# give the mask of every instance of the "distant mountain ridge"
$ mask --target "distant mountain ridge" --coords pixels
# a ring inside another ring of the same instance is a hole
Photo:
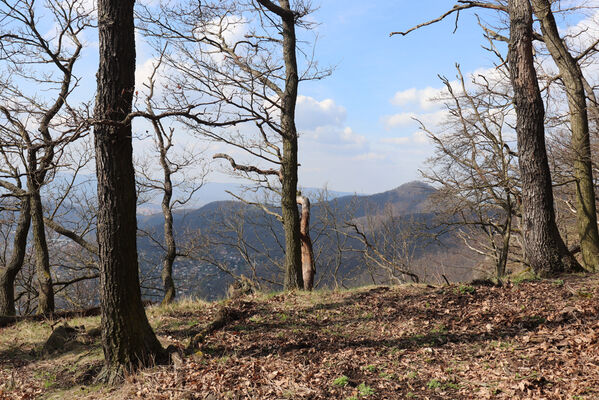
[[[406,229],[423,229],[426,235],[438,236],[436,241],[413,235],[416,244],[408,258],[414,262],[418,260],[431,260],[432,255],[444,254],[453,251],[453,258],[463,243],[451,234],[443,233],[436,227],[434,207],[429,198],[438,191],[424,182],[412,181],[388,191],[371,195],[346,195],[323,202],[312,202],[311,231],[320,255],[317,261],[317,281],[324,259],[332,257],[337,245],[330,236],[322,235],[323,230],[350,230],[346,222],[356,222],[371,235],[389,241]],[[270,260],[264,258],[280,259],[282,255],[283,232],[280,222],[259,208],[239,201],[219,200],[195,209],[181,210],[174,215],[176,237],[183,238],[185,234],[215,236],[217,242],[225,240],[239,240],[238,234],[242,235],[251,254],[242,255],[238,247],[223,244],[212,248],[211,256],[218,255],[220,262],[230,266],[236,274],[250,276],[256,274],[264,276],[271,282],[281,278]],[[182,293],[212,299],[222,297],[233,277],[214,266],[190,259],[178,259],[174,269],[175,279],[189,288]],[[367,283],[370,275],[359,252],[349,250],[358,248],[362,245],[355,236],[343,244],[346,252],[335,273],[340,278],[357,276],[352,286]],[[141,269],[159,271],[161,251],[153,240],[140,236],[139,249],[144,255],[146,265]],[[154,239],[160,241],[162,236],[163,220],[162,214],[138,215],[138,226],[145,231],[154,233]],[[461,271],[446,273],[450,280],[469,279],[467,270],[477,261],[471,257],[456,261]],[[434,272],[423,271],[423,279],[428,279],[435,274],[437,280],[442,279],[434,264],[429,269]],[[258,270],[249,270],[243,257],[249,257],[256,263]],[[223,232],[236,224],[246,224],[242,229]],[[320,283],[331,285],[330,276]],[[273,204],[270,209],[276,213],[280,210]],[[413,231],[408,231],[407,241]],[[391,251],[388,246],[385,251]]]

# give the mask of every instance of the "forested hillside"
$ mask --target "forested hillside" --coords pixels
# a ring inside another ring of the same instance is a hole
[[[316,260],[316,279],[318,288],[355,287],[366,284],[394,283],[393,276],[409,281],[413,279],[398,272],[381,271],[379,266],[369,264],[364,255],[365,245],[348,224],[355,223],[362,227],[389,257],[403,258],[404,263],[411,264],[409,269],[420,281],[443,282],[443,276],[450,281],[463,281],[490,276],[491,272],[484,270],[481,257],[471,253],[463,244],[454,230],[449,229],[439,217],[439,212],[431,197],[437,192],[433,187],[421,182],[410,182],[390,191],[372,195],[350,195],[312,203],[311,229],[315,237],[314,245],[318,256]],[[208,204],[196,210],[184,210],[174,214],[174,225],[176,236],[181,243],[187,242],[190,249],[190,257],[180,257],[175,264],[174,277],[183,294],[212,300],[224,297],[228,287],[239,276],[256,278],[262,285],[262,290],[279,290],[282,284],[278,279],[280,275],[276,263],[283,255],[282,243],[283,231],[273,216],[254,206],[237,201],[220,201]],[[143,255],[141,266],[143,275],[158,284],[161,248],[155,245],[163,240],[162,228],[163,220],[162,213],[139,217],[140,229],[148,234],[139,237],[139,248]],[[327,235],[326,231],[331,225],[339,228],[339,236]],[[393,235],[396,246],[389,247],[385,235]],[[208,242],[220,240],[219,248],[210,247]],[[241,247],[245,247],[252,262],[247,261]],[[155,292],[158,297],[159,292],[146,291],[147,296]],[[442,259],[445,265],[437,267]]]
[[[599,161],[599,7],[596,1],[568,0],[399,1],[235,0],[0,0],[0,399],[58,398],[315,399],[597,399],[599,225],[597,212]]]

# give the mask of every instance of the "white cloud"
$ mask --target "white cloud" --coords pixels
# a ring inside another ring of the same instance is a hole
[[[391,138],[385,138],[381,139],[382,144],[383,143],[395,145],[402,145],[410,143],[411,140],[410,137],[395,137]]]
[[[346,109],[338,104],[332,99],[318,100],[308,96],[303,96],[298,96],[296,115],[296,123],[301,134],[301,138],[308,146],[312,147],[316,146],[325,147],[331,152],[348,153],[353,154],[360,152],[368,151],[368,141],[365,136],[357,133],[349,126],[345,125],[346,115]]]
[[[296,117],[296,122],[299,130],[310,130],[325,126],[334,126],[338,127],[343,126],[346,116],[346,112],[345,108],[336,104],[334,100],[330,99],[326,99],[319,101],[311,97],[299,95],[297,100]]]
[[[412,139],[414,143],[421,144],[429,144],[430,140],[426,133],[423,131],[417,131],[412,135]]]
[[[380,139],[380,143],[395,145],[399,146],[414,145],[427,145],[431,143],[426,133],[422,131],[416,131],[410,136],[395,137],[385,138]]]
[[[345,152],[352,151],[360,151],[367,148],[368,142],[365,136],[357,134],[349,127],[341,128],[337,128],[329,126],[323,126],[307,132],[301,137],[306,141],[314,143],[311,145],[327,146],[337,151],[341,151]]]
[[[436,126],[443,122],[447,117],[447,110],[442,109],[434,112],[426,113],[414,113],[410,112],[406,113],[400,113],[383,117],[383,122],[387,130],[390,130],[394,128],[418,125],[417,120],[421,122],[426,126]]]
[[[385,154],[373,152],[367,152],[369,153],[360,154],[356,156],[352,157],[352,160],[357,161],[366,161],[379,160],[383,160],[387,158]]]
[[[412,88],[405,90],[396,92],[391,100],[391,104],[398,106],[403,106],[414,105],[424,110],[429,110],[438,107],[439,103],[435,99],[447,92],[445,88],[438,88],[426,87],[428,88],[420,89]]]
[[[147,92],[147,88],[145,85],[149,84],[149,79],[154,70],[158,60],[154,58],[149,58],[140,65],[136,65],[135,78],[135,90],[141,93],[143,92]],[[159,82],[156,82],[155,87],[156,90],[160,89],[161,86]],[[161,74],[157,73],[154,80],[159,81]]]

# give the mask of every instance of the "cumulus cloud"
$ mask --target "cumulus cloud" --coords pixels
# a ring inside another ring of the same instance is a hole
[[[399,127],[408,127],[418,123],[417,121],[421,122],[426,126],[435,126],[444,121],[447,117],[447,111],[443,109],[434,112],[426,113],[412,113],[414,112],[400,113],[383,117],[383,122],[386,129],[389,130]]]
[[[412,139],[414,143],[421,144],[429,144],[430,140],[426,133],[422,131],[417,131],[412,135]]]
[[[303,141],[308,142],[310,146],[316,146],[325,147],[331,151],[335,151],[343,153],[350,153],[363,152],[368,150],[368,139],[363,135],[356,133],[351,127],[346,125],[346,109],[331,99],[318,100],[308,96],[298,96],[296,115],[296,122]]]
[[[136,66],[135,77],[135,87],[136,91],[143,92],[148,91],[145,85],[149,84],[149,79],[155,68],[158,62],[157,58],[149,58],[142,63]],[[160,82],[162,74],[159,73],[154,76],[156,81],[155,86],[156,90],[160,90],[161,86]]]
[[[398,106],[402,106],[414,105],[424,110],[429,110],[438,107],[438,103],[435,99],[446,93],[446,88],[438,88],[426,87],[428,88],[420,89],[412,88],[405,90],[396,92],[391,100],[391,104]]]
[[[411,138],[409,137],[393,137],[391,138],[385,138],[381,139],[381,142],[387,144],[398,145],[402,145],[407,144],[411,142]]]
[[[320,146],[325,146],[336,149],[338,151],[359,151],[365,149],[368,143],[365,136],[357,134],[349,127],[341,128],[337,128],[330,126],[321,126],[311,131],[307,131],[303,136],[304,139],[311,142],[314,142]]]
[[[422,131],[416,131],[409,136],[395,137],[384,138],[380,139],[380,143],[395,145],[399,146],[406,145],[427,145],[431,143],[426,133]]]
[[[296,117],[296,122],[299,130],[312,130],[324,126],[342,126],[346,118],[346,109],[336,104],[334,100],[330,99],[326,99],[319,101],[311,97],[299,95],[297,100]]]

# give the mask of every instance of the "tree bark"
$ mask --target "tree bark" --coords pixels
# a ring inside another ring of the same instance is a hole
[[[544,106],[541,96],[534,64],[532,42],[532,10],[529,0],[508,0],[510,20],[510,38],[508,54],[508,60],[514,93],[514,100],[517,117],[517,135],[519,155],[519,163],[522,185],[522,198],[523,232],[526,256],[534,271],[541,276],[549,276],[565,271],[577,270],[581,267],[567,249],[559,233],[555,220],[552,185],[546,150],[544,132]]]
[[[281,169],[282,177],[282,196],[281,201],[283,222],[285,235],[285,276],[284,285],[285,289],[304,288],[301,257],[301,240],[299,214],[296,201],[298,176],[298,137],[295,122],[295,111],[299,81],[296,54],[295,15],[291,12],[289,0],[280,0],[280,5],[284,12],[280,13],[283,29],[283,55],[286,73],[285,89],[281,101],[281,126],[283,134],[283,152]]]
[[[13,252],[10,260],[6,268],[0,270],[0,316],[14,316],[16,313],[14,298],[14,285],[16,276],[23,266],[27,243],[27,238],[31,223],[30,204],[28,196],[22,196],[20,203],[19,217],[13,241]]]
[[[172,180],[171,178],[172,172],[169,165],[163,136],[158,123],[153,121],[160,151],[160,161],[164,176],[164,183],[162,204],[162,208],[164,219],[164,238],[166,246],[166,252],[163,257],[163,267],[161,276],[165,293],[162,302],[163,305],[172,303],[176,295],[176,290],[172,272],[177,250],[175,238],[173,230],[173,215],[171,205],[173,190]]]
[[[98,193],[98,239],[101,289],[102,339],[105,358],[105,365],[101,378],[110,383],[121,380],[125,372],[163,359],[164,352],[149,323],[142,302],[139,282],[136,240],[136,194],[132,153],[131,124],[121,125],[117,124],[95,124],[94,131]],[[96,120],[122,121],[131,111],[135,77],[135,48],[133,12],[134,0],[98,0],[98,19],[100,62],[97,77],[97,92],[95,114]]]
[[[50,270],[50,262],[43,215],[43,209],[39,186],[36,184],[29,184],[31,215],[33,238],[33,244],[35,256],[36,272],[36,276],[39,290],[38,297],[38,306],[37,313],[43,315],[51,315],[54,311],[54,296],[52,278]]]
[[[565,86],[568,102],[572,135],[571,146],[574,156],[574,175],[576,183],[576,206],[577,226],[583,263],[588,271],[599,271],[599,232],[597,226],[595,195],[592,168],[587,105],[582,72],[579,65],[569,51],[565,43],[560,36],[551,8],[550,2],[546,0],[532,0],[533,10],[540,22],[544,42],[559,70],[561,79]]]
[[[301,205],[300,233],[301,235],[301,253],[304,289],[305,290],[312,291],[314,285],[315,269],[314,256],[312,243],[310,235],[310,212],[311,210],[310,201],[308,197],[301,195],[297,195],[297,203]]]

